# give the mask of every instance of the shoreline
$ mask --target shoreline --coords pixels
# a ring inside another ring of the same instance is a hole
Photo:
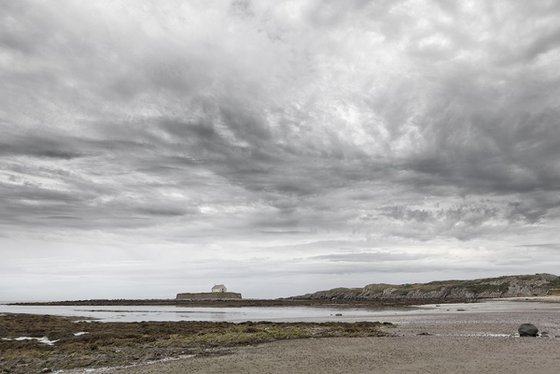
[[[317,362],[337,357],[340,362],[350,362],[347,372],[393,373],[405,363],[407,370],[414,372],[476,372],[472,365],[461,371],[456,367],[449,367],[448,363],[459,358],[466,361],[473,356],[489,367],[508,358],[507,352],[515,352],[521,345],[528,352],[540,348],[533,355],[541,362],[545,362],[546,371],[532,371],[548,373],[548,359],[542,353],[550,354],[550,346],[560,350],[559,303],[537,302],[499,299],[482,303],[427,305],[405,314],[397,313],[385,314],[378,319],[392,323],[367,322],[345,315],[335,322],[308,321],[244,322],[110,322],[106,323],[86,322],[78,317],[74,318],[24,314],[0,314],[0,344],[3,353],[0,363],[0,372],[27,373],[32,366],[37,372],[45,368],[53,370],[64,369],[64,373],[198,373],[215,372],[280,373],[278,362],[280,358],[288,360],[299,368],[284,366],[284,372],[335,372],[336,364]],[[537,338],[518,338],[517,327],[526,322],[534,323],[544,334]],[[375,358],[386,363],[366,372],[363,365],[379,365]],[[323,367],[311,368],[305,358]],[[364,346],[376,347],[374,353],[365,351]],[[415,350],[415,355],[409,358],[407,349]],[[503,356],[488,355],[498,350]],[[495,370],[478,372],[501,373]],[[49,340],[53,345],[41,344]],[[15,338],[30,337],[24,341]]]
[[[200,300],[153,299],[100,299],[30,302],[10,302],[0,303],[0,305],[17,306],[169,306],[192,307],[213,307],[217,308],[228,307],[294,307],[298,306],[347,308],[392,307],[439,304],[474,303],[493,301],[543,302],[544,303],[560,303],[560,295],[546,295],[542,296],[509,297],[497,298],[451,298],[447,299],[435,298],[421,298],[355,299],[337,299],[333,300],[323,299],[235,299]]]
[[[170,306],[193,307],[282,307],[308,306],[315,307],[345,307],[352,308],[413,306],[414,305],[439,304],[466,303],[474,303],[485,300],[481,298],[477,299],[467,298],[456,299],[422,298],[416,299],[403,298],[399,299],[373,299],[369,300],[353,299],[342,299],[338,300],[322,299],[233,299],[211,300],[187,300],[165,299],[103,299],[56,301],[40,302],[23,302],[7,303],[2,305],[19,306]]]
[[[518,302],[532,302],[553,303],[560,303],[560,295],[545,295],[547,296],[543,296],[521,297],[502,298],[498,299],[490,299],[493,300],[513,301]]]
[[[228,355],[205,357],[198,356],[187,359],[170,362],[160,362],[133,368],[116,368],[103,372],[109,374],[152,374],[217,373],[277,374],[305,372],[311,374],[336,373],[340,372],[386,374],[410,372],[414,373],[503,374],[526,372],[541,374],[557,374],[560,345],[560,323],[557,317],[560,310],[559,305],[543,303],[533,304],[520,303],[516,311],[498,311],[490,312],[473,310],[442,315],[435,313],[399,321],[395,327],[390,329],[390,336],[367,338],[333,338],[280,341],[250,346],[235,347]],[[517,330],[519,323],[532,322],[548,334],[534,338],[518,336]],[[85,373],[76,370],[75,374]]]

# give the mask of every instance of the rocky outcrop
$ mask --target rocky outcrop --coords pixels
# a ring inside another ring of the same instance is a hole
[[[294,297],[294,299],[318,299],[341,300],[384,300],[407,299],[432,299],[453,300],[487,298],[518,297],[543,296],[548,294],[550,290],[558,288],[560,284],[560,277],[550,274],[536,274],[534,275],[524,275],[508,276],[470,280],[460,280],[438,281],[422,283],[394,285],[388,284],[371,284],[361,288],[338,288]]]

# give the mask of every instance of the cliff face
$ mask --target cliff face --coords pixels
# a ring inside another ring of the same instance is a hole
[[[359,300],[380,300],[403,299],[467,299],[513,297],[545,296],[552,290],[560,287],[560,277],[550,274],[536,274],[534,275],[521,275],[469,280],[460,280],[438,281],[426,283],[404,284],[400,285],[382,284],[371,284],[361,288],[338,288],[330,290],[317,292],[295,297],[295,299]]]

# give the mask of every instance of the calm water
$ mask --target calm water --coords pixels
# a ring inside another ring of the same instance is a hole
[[[428,305],[418,307],[400,308],[366,309],[358,309],[323,307],[249,307],[227,308],[158,306],[20,306],[0,305],[0,313],[21,313],[95,318],[102,322],[176,321],[223,321],[232,322],[255,321],[313,321],[317,322],[334,321],[383,321],[400,323],[413,320],[438,319],[448,315],[470,314],[479,313],[488,314],[510,312],[532,312],[543,311],[560,313],[560,304],[547,304],[527,302],[494,301],[480,303]]]
[[[231,322],[254,321],[326,321],[350,318],[360,320],[377,320],[382,316],[398,312],[402,314],[402,310],[398,311],[393,309],[359,309],[316,307],[243,307],[229,308],[154,306],[20,306],[0,305],[0,313],[6,312],[11,313],[22,313],[64,316],[78,316],[98,319],[103,322],[129,322],[152,321],[224,321]]]

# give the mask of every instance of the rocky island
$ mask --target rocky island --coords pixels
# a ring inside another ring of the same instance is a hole
[[[242,298],[241,293],[232,292],[228,292],[226,286],[222,284],[212,286],[211,292],[187,293],[178,293],[176,297],[176,301],[211,300],[226,300],[236,299],[241,300]]]

